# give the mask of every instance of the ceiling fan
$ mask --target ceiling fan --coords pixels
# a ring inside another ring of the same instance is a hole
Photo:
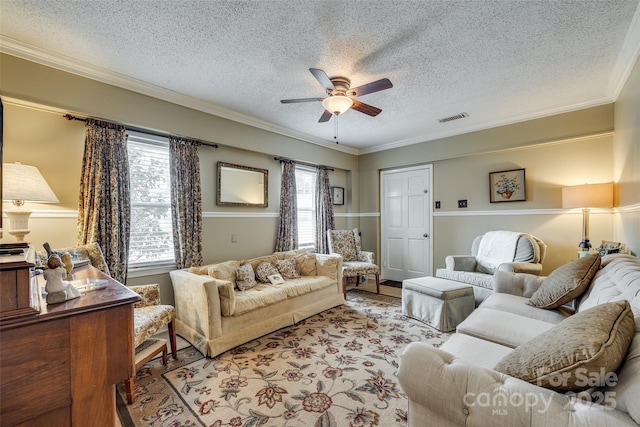
[[[315,68],[310,68],[309,70],[325,90],[328,96],[325,98],[312,98],[290,99],[281,100],[281,103],[296,103],[321,101],[325,110],[318,122],[328,122],[333,114],[338,115],[343,113],[349,109],[353,109],[373,117],[377,116],[382,110],[376,107],[361,102],[355,99],[357,97],[387,89],[393,87],[392,83],[387,77],[355,88],[350,88],[350,79],[340,76],[329,78],[323,70]]]

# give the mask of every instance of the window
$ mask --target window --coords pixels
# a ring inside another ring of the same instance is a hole
[[[129,253],[128,258],[129,268],[156,266],[164,264],[171,264],[175,262],[171,214],[169,148],[167,138],[134,133],[129,131],[127,145],[130,171],[131,215]]]
[[[309,249],[315,252],[316,217],[315,194],[316,182],[317,174],[315,169],[301,166],[296,166],[295,172],[296,178],[297,204],[298,245],[299,248]]]

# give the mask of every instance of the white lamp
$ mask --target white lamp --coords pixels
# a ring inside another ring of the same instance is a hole
[[[347,96],[341,95],[335,95],[325,98],[322,102],[323,107],[328,111],[334,114],[339,115],[343,113],[349,109],[353,104],[353,100]]]
[[[42,175],[36,167],[17,163],[3,163],[2,197],[4,201],[12,201],[15,207],[6,211],[10,224],[9,234],[15,236],[17,241],[24,241],[24,237],[29,234],[28,223],[31,211],[23,207],[26,201],[34,202],[53,203],[59,203],[58,199]]]
[[[562,200],[563,208],[582,208],[583,216],[583,238],[579,245],[580,251],[588,251],[591,247],[589,240],[589,208],[602,207],[613,207],[613,183],[606,183],[604,184],[589,184],[567,187],[562,187]]]

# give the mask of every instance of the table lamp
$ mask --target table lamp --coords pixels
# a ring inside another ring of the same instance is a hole
[[[59,203],[58,199],[38,169],[34,166],[24,165],[20,163],[3,163],[2,190],[2,197],[4,201],[12,201],[15,207],[7,210],[6,213],[9,220],[9,229],[8,233],[14,236],[18,242],[24,241],[24,237],[29,234],[28,223],[31,211],[24,207],[24,202]]]
[[[591,247],[589,239],[589,216],[590,208],[603,207],[613,207],[613,183],[604,183],[602,184],[589,184],[566,187],[562,187],[562,202],[563,208],[582,208],[583,216],[583,238],[579,245],[580,250],[588,252]]]

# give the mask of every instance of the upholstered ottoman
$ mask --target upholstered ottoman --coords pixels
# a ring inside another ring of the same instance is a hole
[[[474,310],[475,304],[473,288],[463,283],[435,277],[424,277],[404,280],[402,288],[402,302],[403,314],[426,323],[442,331],[452,331]]]

